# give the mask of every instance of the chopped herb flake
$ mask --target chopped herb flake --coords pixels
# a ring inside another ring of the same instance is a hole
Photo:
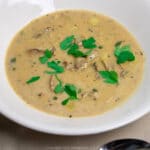
[[[53,69],[53,71],[54,69],[56,73],[63,73],[64,71],[64,67],[59,65],[59,62],[53,61],[49,62],[47,64],[48,67]]]
[[[63,100],[61,104],[63,105],[67,105],[69,102],[70,98],[66,98],[68,99]]]
[[[64,90],[71,98],[72,99],[77,99],[77,88],[72,84],[67,84],[64,86]]]
[[[43,56],[39,58],[39,60],[41,64],[45,64],[48,60],[48,58],[44,56]]]
[[[67,84],[64,86],[64,90],[68,95],[69,97],[66,99],[62,101],[62,105],[67,105],[70,100],[77,100],[78,99],[77,96],[77,88],[72,84]]]
[[[82,40],[82,44],[84,48],[91,49],[96,48],[97,47],[95,43],[97,41],[92,37],[89,38],[84,40]]]
[[[104,79],[104,82],[111,84],[117,84],[118,82],[118,76],[117,72],[113,71],[99,71],[100,76]]]
[[[128,51],[126,51],[122,52],[118,57],[117,62],[119,64],[123,63],[127,61],[134,61],[135,59],[135,57],[132,52]]]
[[[16,57],[14,57],[10,59],[11,64],[12,63],[15,63],[16,61]]]
[[[73,55],[75,57],[85,57],[85,54],[81,51],[79,50],[79,46],[78,45],[74,43],[70,48],[68,51],[69,56],[70,55]]]
[[[58,83],[54,89],[54,91],[56,94],[61,93],[64,91],[64,88],[61,82],[59,83]]]
[[[131,50],[131,49],[130,45],[121,46],[121,43],[119,44],[116,43],[115,46],[114,55],[115,55],[117,59],[117,63],[119,64],[124,63],[127,61],[134,61],[135,59],[135,57]]]
[[[74,35],[73,35],[66,37],[60,44],[61,51],[62,50],[67,50],[72,44],[74,39],[75,39]]]
[[[38,81],[40,78],[40,76],[35,76],[31,78],[27,81],[25,82],[28,84]]]
[[[91,37],[87,39],[82,40],[82,44],[83,48],[88,49],[90,49],[86,52],[82,52],[79,48],[79,46],[76,42],[75,44],[75,37],[73,34],[72,36],[66,37],[60,44],[60,48],[63,50],[67,50],[67,52],[68,54],[73,56],[76,57],[86,57],[92,53],[93,49],[97,47],[95,43],[97,41],[92,37]]]
[[[51,50],[46,49],[44,53],[45,57],[50,58],[51,58],[53,54]]]
[[[53,54],[51,50],[46,49],[43,56],[39,57],[39,60],[41,64],[43,64],[47,63],[48,59],[52,57]]]
[[[126,45],[121,47],[119,46],[115,47],[115,49],[114,53],[117,58],[122,52],[127,51],[131,51],[130,45]]]
[[[54,89],[54,91],[56,94],[64,92],[64,88],[62,82],[58,77],[56,73],[55,77],[58,82],[59,82]]]

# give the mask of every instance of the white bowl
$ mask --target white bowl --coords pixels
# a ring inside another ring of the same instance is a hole
[[[144,115],[150,111],[150,54],[150,20],[149,22],[150,14],[150,0],[121,0],[92,0],[41,0],[20,0],[0,0],[0,112],[7,117],[16,122],[22,125],[32,129],[48,133],[58,134],[65,135],[83,135],[90,134],[99,133],[113,129],[127,124],[139,118]],[[123,24],[134,34],[144,50],[146,55],[146,65],[145,70],[144,79],[140,87],[134,95],[125,104],[110,111],[102,115],[86,118],[71,119],[52,116],[31,108],[24,104],[24,102],[17,96],[8,83],[5,71],[4,61],[5,59],[6,50],[11,39],[17,31],[32,19],[41,15],[47,13],[56,9],[65,9],[63,8],[76,9],[86,9],[93,10],[98,12],[103,13],[116,19]]]

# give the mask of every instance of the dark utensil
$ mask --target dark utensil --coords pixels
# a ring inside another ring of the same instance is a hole
[[[134,139],[124,139],[120,140],[117,140],[110,142],[106,144],[99,148],[101,149],[98,150],[150,150],[150,143],[147,142],[142,140]]]

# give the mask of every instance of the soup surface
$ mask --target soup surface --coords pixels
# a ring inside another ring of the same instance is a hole
[[[134,38],[124,27],[114,20],[108,17],[93,12],[72,10],[65,10],[46,15],[34,20],[21,30],[14,38],[9,46],[6,58],[6,72],[11,85],[16,93],[28,104],[40,110],[50,114],[68,117],[83,117],[101,114],[113,108],[123,102],[134,92],[141,80],[143,72],[144,60],[144,56],[140,46],[138,44]]]

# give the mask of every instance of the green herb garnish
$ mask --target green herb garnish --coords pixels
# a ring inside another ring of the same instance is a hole
[[[62,50],[67,50],[69,47],[70,49],[70,47],[72,44],[75,38],[74,35],[73,35],[66,37],[60,44],[61,51]]]
[[[65,90],[64,89],[62,83],[58,83],[54,89],[54,91],[56,94],[61,93]]]
[[[79,46],[78,45],[74,43],[70,48],[68,51],[69,56],[70,55],[73,55],[75,57],[85,57],[86,56],[83,52],[79,50]]]
[[[75,36],[73,35],[70,36],[65,38],[60,44],[61,51],[62,50],[67,50],[67,52],[68,54],[73,56],[76,57],[86,57],[92,53],[93,49],[97,47],[95,43],[97,41],[92,37],[91,37],[87,39],[82,40],[82,46],[84,49],[88,49],[88,51],[87,52],[83,52],[79,49],[79,45],[76,43],[75,42]]]
[[[44,53],[44,54],[47,58],[51,58],[53,54],[51,50],[46,49]]]
[[[62,101],[62,105],[67,105],[70,100],[77,100],[78,99],[77,96],[77,88],[72,84],[66,84],[64,87],[65,94],[66,93],[69,97],[68,98]]]
[[[134,61],[135,59],[135,57],[132,51],[131,52],[131,48],[130,45],[121,46],[122,41],[118,42],[115,44],[114,56],[115,55],[117,59],[117,63],[119,64],[123,63],[127,61]]]
[[[60,103],[63,105],[67,105],[69,102],[70,98],[68,98],[64,100]]]
[[[123,63],[127,61],[134,61],[135,59],[135,58],[134,54],[130,51],[125,51],[123,52],[119,55],[117,59],[117,63],[119,64]]]
[[[70,48],[68,51],[68,52],[69,55],[73,55],[75,57],[86,57],[90,55],[92,53],[93,49],[90,49],[86,52],[85,53],[79,50],[79,47],[75,42]]]
[[[65,92],[68,96],[68,98],[62,101],[62,105],[66,105],[70,100],[77,100],[78,99],[77,96],[77,87],[76,89],[75,85],[71,84],[65,84],[67,85],[63,86],[62,82],[58,77],[56,74],[55,77],[58,82],[58,83],[54,89],[54,92],[57,94]]]
[[[62,82],[58,77],[59,76],[55,75],[56,80],[59,82],[54,89],[54,91],[56,94],[64,92],[64,88]]]
[[[51,50],[46,49],[44,53],[44,55],[39,58],[40,63],[43,64],[47,63],[48,59],[52,57],[53,54]]]
[[[44,56],[43,56],[39,58],[39,60],[41,64],[45,64],[48,60],[48,58]]]
[[[66,84],[64,87],[64,91],[71,97],[73,98],[71,99],[77,99],[77,88],[72,84]]]
[[[89,38],[84,40],[82,40],[82,44],[84,48],[91,49],[96,48],[97,47],[95,43],[97,41],[92,37]]]
[[[28,84],[38,81],[40,78],[40,76],[35,76],[31,78],[27,81],[25,82]]]
[[[54,72],[51,72],[51,73],[54,73],[55,74],[56,73],[57,74],[57,73],[63,73],[64,72],[64,67],[59,65],[59,62],[58,61],[52,61],[47,63],[47,65],[49,68],[52,68],[54,70]],[[50,73],[50,72],[49,73]]]
[[[117,72],[113,71],[99,71],[100,76],[104,79],[104,82],[111,84],[117,84],[118,82],[118,76]]]
[[[122,52],[127,51],[131,51],[130,45],[126,45],[121,47],[121,45],[117,46],[116,45],[114,53],[117,58]]]

